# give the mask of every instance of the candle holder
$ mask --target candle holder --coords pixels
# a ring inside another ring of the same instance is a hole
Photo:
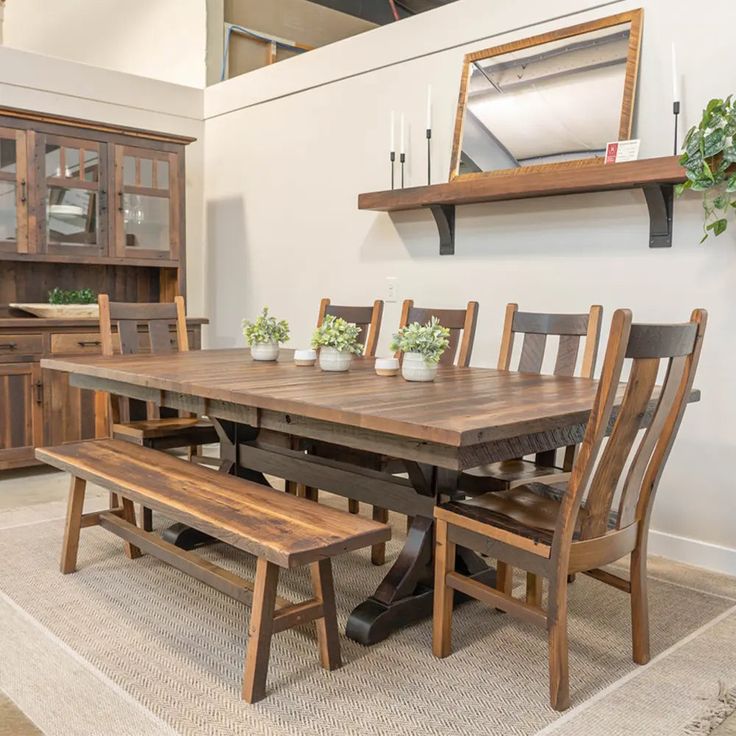
[[[678,139],[678,122],[680,111],[680,101],[674,101],[673,104],[674,126],[674,155],[678,155],[679,150]]]
[[[431,144],[432,132],[431,128],[426,128],[427,150],[427,169],[428,185],[431,185]]]
[[[402,152],[400,155],[400,175],[401,187],[403,190],[405,180],[404,176],[405,168],[406,154]]]
[[[396,156],[395,151],[390,151],[390,172],[391,186],[391,190],[395,190],[395,164]]]

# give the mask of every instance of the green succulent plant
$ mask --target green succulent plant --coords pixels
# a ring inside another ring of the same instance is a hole
[[[267,305],[258,317],[252,322],[248,320],[244,319],[242,323],[243,329],[243,333],[249,346],[256,344],[269,343],[273,342],[282,343],[288,341],[290,335],[288,323],[284,320],[278,320],[270,315]]]
[[[736,172],[733,167],[736,162],[736,102],[730,94],[726,99],[712,99],[704,110],[700,123],[689,130],[683,143],[683,152],[679,160],[686,170],[687,180],[675,188],[679,197],[686,190],[703,191],[703,205],[705,213],[703,242],[712,234],[716,237],[726,231],[728,224],[728,214],[736,210]]]
[[[327,315],[320,326],[314,331],[311,341],[312,347],[316,349],[322,347],[331,347],[341,352],[348,352],[358,355],[362,355],[363,347],[358,339],[361,329],[354,323],[348,322],[344,319],[333,315]]]
[[[442,355],[449,345],[450,330],[442,326],[436,317],[432,317],[425,325],[415,322],[400,329],[393,337],[390,347],[394,351],[399,350],[405,353],[413,352],[420,353],[427,364],[437,364]]]
[[[65,290],[57,287],[48,292],[48,300],[49,304],[61,305],[82,304],[95,304],[97,301],[97,296],[90,288],[85,288],[78,290]]]

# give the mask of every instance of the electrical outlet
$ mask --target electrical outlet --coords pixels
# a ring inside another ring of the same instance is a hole
[[[387,277],[386,281],[385,302],[390,303],[395,303],[398,299],[398,281],[396,277]]]

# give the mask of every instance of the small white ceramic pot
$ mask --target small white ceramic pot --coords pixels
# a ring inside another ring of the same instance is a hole
[[[276,342],[269,342],[267,343],[254,343],[251,347],[251,355],[254,361],[273,361],[277,360],[279,353],[279,344]]]
[[[375,363],[375,371],[377,375],[387,377],[398,375],[400,367],[399,360],[395,358],[376,358]]]
[[[351,352],[347,351],[339,351],[332,347],[321,347],[319,353],[319,362],[320,368],[324,371],[348,371],[353,357]]]
[[[317,357],[317,352],[312,349],[303,349],[294,351],[294,361],[297,366],[307,367],[315,364]]]
[[[412,352],[408,352],[403,355],[402,370],[402,375],[405,380],[410,381],[433,381],[436,375],[438,367],[437,364],[433,364],[427,363],[421,353]]]

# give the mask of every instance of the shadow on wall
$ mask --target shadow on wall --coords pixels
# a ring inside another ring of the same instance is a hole
[[[245,209],[242,197],[207,201],[207,241],[205,265],[206,271],[205,279],[206,287],[205,302],[210,324],[206,348],[242,347],[242,341],[237,340],[241,330],[241,316],[244,312],[246,297],[250,287],[249,280],[251,273],[248,250],[246,243]]]

